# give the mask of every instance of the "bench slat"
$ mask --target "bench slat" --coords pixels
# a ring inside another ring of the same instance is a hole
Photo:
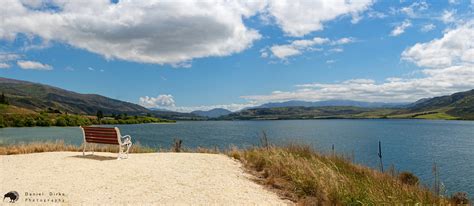
[[[98,138],[94,137],[86,137],[86,141],[103,141],[114,142],[118,142],[118,139],[117,138],[113,139]]]
[[[117,134],[115,133],[116,134],[108,133],[99,133],[85,132],[85,136],[87,137],[88,136],[105,137],[105,138],[110,137],[112,137],[117,138]]]
[[[118,145],[120,144],[116,141],[112,141],[100,140],[85,140],[89,143],[94,143],[107,144]]]
[[[112,141],[116,141],[117,143],[118,139],[116,138],[108,138],[94,137],[86,137],[86,141],[91,140],[101,140]]]
[[[111,131],[115,131],[115,128],[107,128],[91,127],[84,127],[82,128],[86,131],[105,131],[103,132]]]

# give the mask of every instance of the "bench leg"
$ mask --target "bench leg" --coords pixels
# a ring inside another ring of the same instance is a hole
[[[83,156],[85,156],[86,144],[86,142],[84,142],[83,151]]]
[[[125,153],[126,153],[126,158],[128,158],[129,151],[132,145],[131,141],[128,145],[127,143],[127,149]]]
[[[118,160],[122,159],[123,150],[122,145],[119,145],[119,151],[117,159]]]

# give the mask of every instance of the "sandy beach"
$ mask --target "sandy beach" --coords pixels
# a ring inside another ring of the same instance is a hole
[[[2,195],[10,191],[16,191],[21,195],[17,203],[60,203],[66,205],[90,205],[94,204],[121,205],[226,205],[285,205],[291,203],[281,199],[275,194],[252,181],[250,176],[242,170],[240,163],[224,155],[191,153],[161,153],[131,154],[128,160],[116,160],[116,155],[111,153],[97,153],[93,156],[84,156],[78,152],[50,152],[19,155],[0,156],[0,191]],[[2,204],[8,204],[6,199]]]

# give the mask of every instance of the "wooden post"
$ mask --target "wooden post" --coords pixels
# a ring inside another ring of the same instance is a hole
[[[333,143],[332,146],[332,156],[335,156],[335,148]]]
[[[440,184],[438,171],[436,161],[435,163],[434,161],[432,170],[433,172],[434,178],[433,191],[436,195],[437,196],[441,195],[440,194]]]
[[[382,154],[381,141],[379,141],[378,148],[378,156],[380,160],[380,166],[381,172],[384,172],[382,158]]]

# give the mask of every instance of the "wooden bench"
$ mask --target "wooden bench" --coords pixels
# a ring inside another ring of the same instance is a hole
[[[119,145],[119,153],[117,159],[129,158],[128,157],[129,150],[132,144],[130,135],[121,136],[120,131],[117,127],[112,128],[96,127],[84,127],[80,126],[83,132],[84,142],[83,155],[85,155],[86,147],[87,143],[93,143],[106,144]],[[123,151],[126,146],[126,152]],[[94,152],[92,148],[92,155]]]

